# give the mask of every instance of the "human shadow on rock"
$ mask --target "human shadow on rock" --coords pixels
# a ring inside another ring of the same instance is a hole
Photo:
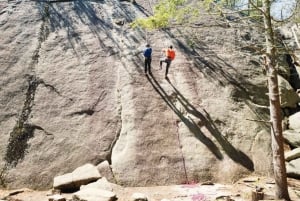
[[[190,119],[184,116],[184,115],[176,106],[172,101],[172,100],[169,96],[157,81],[153,75],[149,75],[151,76],[147,76],[147,78],[150,83],[156,92],[158,93],[168,106],[180,119],[189,129],[196,137],[198,139],[204,144],[205,144],[210,151],[220,160],[224,159],[223,158],[222,154],[219,149],[212,140],[205,136],[196,123]]]
[[[249,170],[252,171],[254,170],[254,165],[252,161],[246,154],[241,151],[236,149],[221,133],[215,125],[213,121],[208,113],[204,108],[202,112],[201,112],[196,109],[177,89],[172,83],[168,78],[168,83],[171,85],[174,90],[177,96],[177,99],[189,114],[191,114],[197,118],[201,122],[200,124],[201,128],[203,125],[209,132],[219,143],[225,152],[231,159],[237,163],[238,163]]]

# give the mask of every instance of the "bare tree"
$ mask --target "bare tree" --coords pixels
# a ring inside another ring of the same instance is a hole
[[[268,83],[269,98],[270,110],[271,132],[272,145],[273,163],[273,167],[276,189],[276,198],[281,199],[290,200],[288,191],[287,182],[286,170],[284,157],[283,140],[281,118],[281,113],[279,91],[278,83],[277,62],[276,64],[277,53],[275,43],[275,39],[270,11],[271,4],[270,0],[263,0],[263,6],[262,10],[265,32],[265,40],[266,48],[265,61],[264,63],[267,75]]]

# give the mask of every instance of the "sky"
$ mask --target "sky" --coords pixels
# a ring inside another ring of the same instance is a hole
[[[278,1],[274,1],[271,6],[271,15],[277,20],[283,20],[289,17],[293,14],[293,9],[295,8],[296,4],[296,0],[276,0]]]
[[[283,20],[289,17],[293,14],[293,8],[295,8],[296,4],[296,0],[273,0],[272,4],[271,5],[271,14],[275,20]],[[241,9],[247,9],[248,4],[248,0],[240,0],[238,4],[237,2],[237,6]],[[238,2],[238,1],[239,0],[235,1]]]

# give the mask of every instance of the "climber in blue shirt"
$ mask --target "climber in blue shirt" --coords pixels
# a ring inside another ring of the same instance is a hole
[[[148,70],[149,74],[152,74],[151,69],[151,63],[152,57],[151,59],[152,55],[152,49],[148,43],[143,51],[143,53],[145,60],[145,73],[146,75]]]

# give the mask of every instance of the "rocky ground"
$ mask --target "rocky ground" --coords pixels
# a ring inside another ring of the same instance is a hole
[[[274,182],[272,178],[252,177],[247,177],[233,184],[220,184],[208,182],[200,184],[194,183],[196,184],[173,185],[167,186],[143,187],[130,187],[126,188],[118,187],[114,187],[114,191],[117,195],[118,201],[126,201],[135,200],[132,198],[138,194],[141,196],[147,197],[148,201],[163,201],[161,200],[170,201],[211,201],[209,200],[226,201],[230,200],[241,201],[252,200],[252,192],[256,190],[256,186],[263,188],[264,196],[265,200],[274,200]],[[16,190],[7,191],[3,190],[0,191],[0,198],[6,196],[7,200],[16,201],[48,201],[52,193],[51,191],[36,191],[28,189],[20,189]],[[300,200],[299,194],[300,192],[300,181],[289,179],[289,192],[292,201]],[[72,193],[62,193],[61,195],[68,200],[72,199]]]

